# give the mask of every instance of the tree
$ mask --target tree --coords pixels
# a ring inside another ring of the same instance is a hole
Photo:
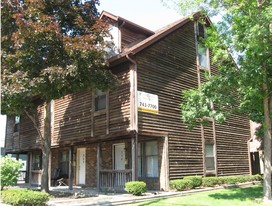
[[[50,118],[50,101],[61,97],[67,94],[88,88],[97,88],[104,90],[115,85],[116,79],[113,74],[109,71],[105,59],[105,55],[104,48],[108,45],[103,41],[104,37],[109,36],[108,29],[108,25],[99,18],[99,14],[96,7],[100,2],[96,0],[85,1],[77,0],[53,1],[27,0],[4,0],[1,2],[2,12],[2,36],[1,40],[2,46],[2,64],[1,77],[2,83],[1,87],[2,91],[2,114],[15,115],[25,114],[30,118],[41,140],[42,160],[42,189],[49,192],[48,179],[48,165],[51,143]],[[39,128],[35,102],[37,99],[45,104],[44,132]]]
[[[1,189],[2,191],[5,186],[11,186],[16,185],[18,177],[20,174],[20,169],[22,166],[22,164],[18,161],[9,157],[1,157],[0,161],[1,181]]]
[[[218,66],[219,70],[218,74],[208,77],[208,82],[203,84],[197,89],[186,90],[183,94],[183,102],[181,106],[183,121],[188,123],[192,126],[205,122],[205,117],[212,117],[218,122],[223,122],[230,114],[238,112],[247,116],[254,121],[261,122],[263,126],[264,136],[264,200],[271,200],[271,129],[272,107],[272,26],[271,22],[272,18],[272,4],[270,0],[242,0],[238,1],[230,0],[198,0],[179,1],[180,9],[187,12],[197,9],[205,10],[204,14],[221,16],[221,20],[216,26],[212,26],[208,31],[208,37],[204,41],[214,55],[212,61]],[[230,54],[234,56],[238,66],[235,65]],[[212,102],[216,107],[210,106]]]

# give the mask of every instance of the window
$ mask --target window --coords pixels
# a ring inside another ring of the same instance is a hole
[[[67,150],[63,150],[65,151],[61,151],[60,154],[60,165],[59,165],[62,177],[63,176],[68,176],[69,172],[69,151]]]
[[[158,177],[158,147],[157,142],[154,141],[152,142],[138,143],[138,176],[141,177]]]
[[[14,131],[15,132],[19,132],[20,116],[18,115],[16,115],[15,118]]]
[[[38,170],[42,169],[42,157],[40,153],[33,153],[32,160],[32,170]]]
[[[202,68],[207,69],[209,67],[208,62],[208,48],[206,47],[205,46],[202,41],[206,37],[205,28],[202,24],[198,22],[197,25],[197,47],[198,59],[198,63]]]
[[[107,58],[113,57],[114,56],[119,53],[119,51],[118,53],[120,45],[119,42],[120,42],[119,38],[120,34],[119,33],[119,29],[117,25],[113,24],[111,24],[109,30],[110,37],[105,37],[104,40],[108,45],[105,49],[105,50],[107,54]]]
[[[214,157],[215,159],[214,152],[214,144],[207,144],[206,142],[205,147],[205,156],[206,166],[206,170],[212,171],[215,170],[215,162]]]
[[[102,92],[101,90],[96,90],[95,95],[95,111],[97,111],[102,110],[106,108],[106,92]]]

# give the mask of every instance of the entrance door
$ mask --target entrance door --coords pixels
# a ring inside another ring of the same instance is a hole
[[[114,146],[113,144],[114,154],[114,169],[117,170],[125,170],[125,144],[115,144]]]
[[[77,151],[77,184],[81,184],[83,185],[85,184],[86,170],[86,148],[78,148]]]

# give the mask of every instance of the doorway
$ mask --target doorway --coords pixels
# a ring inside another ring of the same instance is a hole
[[[114,153],[113,157],[114,157],[113,159],[114,163],[113,161],[114,170],[125,170],[125,144],[123,143],[119,144],[114,144],[113,147],[113,153]]]
[[[78,148],[77,151],[77,184],[81,185],[85,185],[86,171],[86,148]]]

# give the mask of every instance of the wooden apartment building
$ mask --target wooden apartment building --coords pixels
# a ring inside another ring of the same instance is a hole
[[[233,114],[224,124],[217,124],[211,120],[207,126],[199,126],[190,131],[181,120],[180,105],[182,101],[181,91],[185,89],[196,88],[205,81],[204,73],[208,71],[211,75],[216,73],[216,67],[210,63],[211,54],[199,41],[200,37],[204,35],[205,29],[210,23],[208,17],[206,26],[197,21],[198,12],[194,16],[194,20],[186,17],[155,32],[151,31],[125,19],[103,11],[101,17],[110,20],[113,38],[116,48],[112,51],[109,60],[111,71],[118,76],[120,84],[116,90],[103,92],[96,90],[87,90],[65,96],[52,102],[52,117],[51,121],[52,139],[52,149],[50,165],[51,171],[59,167],[61,177],[71,180],[73,185],[82,185],[96,188],[100,190],[107,189],[122,190],[125,182],[138,179],[146,182],[149,189],[164,190],[169,190],[169,180],[181,178],[188,175],[219,176],[250,174],[250,168],[248,142],[250,135],[249,119]],[[30,120],[25,116],[7,118],[6,147],[6,153],[28,154],[27,181],[33,184],[40,184],[41,172],[41,153],[38,136]],[[40,121],[40,127],[43,128],[43,103],[36,102]]]

